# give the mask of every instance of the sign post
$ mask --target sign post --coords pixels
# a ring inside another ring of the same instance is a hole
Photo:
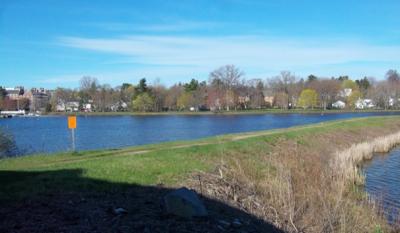
[[[77,126],[77,121],[76,116],[68,116],[68,128],[71,129],[72,141],[72,150],[75,151],[75,132],[74,132]]]

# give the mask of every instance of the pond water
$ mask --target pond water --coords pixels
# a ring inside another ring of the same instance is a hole
[[[150,116],[78,116],[78,126],[76,133],[76,150],[84,150],[114,148],[171,141],[195,139],[217,135],[270,129],[283,128],[332,120],[383,115],[394,115],[400,113],[380,112],[373,113],[345,113],[313,114],[270,114],[248,115],[172,115]],[[17,146],[16,155],[23,155],[37,153],[50,153],[70,150],[71,145],[70,140],[71,134],[67,127],[67,116],[43,116],[28,118],[18,117],[7,119],[0,119],[0,128],[13,136]]]
[[[384,211],[388,218],[389,222],[398,222],[400,206],[400,146],[387,154],[376,154],[373,159],[367,162],[363,166],[366,178],[365,183],[365,190],[373,199],[377,201],[378,205],[383,208]]]

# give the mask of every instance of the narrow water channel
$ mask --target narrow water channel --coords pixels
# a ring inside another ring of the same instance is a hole
[[[400,147],[398,147],[386,154],[376,154],[373,159],[365,163],[363,167],[366,176],[365,189],[368,194],[377,202],[384,211],[390,223],[398,223],[400,206]]]

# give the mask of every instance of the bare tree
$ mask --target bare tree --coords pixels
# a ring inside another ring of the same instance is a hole
[[[98,82],[97,78],[92,77],[88,76],[85,76],[81,78],[80,83],[80,90],[82,91],[86,91],[91,92],[92,95],[95,91],[96,91],[98,86],[99,86],[99,82]]]
[[[386,74],[386,78],[388,85],[388,93],[387,93],[392,99],[392,106],[390,107],[398,108],[400,104],[399,102],[400,94],[400,77],[399,73],[395,70],[389,70]]]
[[[279,92],[275,94],[274,102],[274,106],[275,105],[283,109],[287,109],[288,107],[288,95],[284,92]]]
[[[98,92],[99,84],[98,80],[95,78],[89,76],[85,76],[81,78],[80,83],[80,90],[79,95],[81,102],[81,104],[84,104],[93,101],[93,102],[98,104],[97,106],[102,105],[98,103],[101,101],[97,98],[101,98]]]
[[[166,92],[165,101],[165,105],[168,109],[169,110],[175,111],[178,109],[177,104],[178,99],[181,94],[184,90],[182,85],[173,85],[173,86],[169,88]]]
[[[225,105],[225,95],[224,97],[225,92],[224,85],[221,79],[217,78],[212,78],[214,79],[210,79],[210,83],[207,90],[208,94],[207,102],[210,109],[215,111],[216,110],[220,111]]]
[[[295,84],[296,79],[294,75],[292,75],[290,71],[283,71],[279,74],[281,75],[276,76],[273,78],[268,80],[269,85],[272,89],[274,92],[276,96],[278,93],[281,98],[283,92],[287,98],[285,98],[287,101],[286,105],[288,105],[284,108],[290,108],[292,105],[293,98],[295,89],[293,88]]]
[[[193,103],[192,101],[192,106],[196,107],[196,109],[202,109],[206,108],[207,102],[207,87],[206,82],[201,82],[197,88],[192,92],[193,98],[192,97]]]
[[[264,95],[264,84],[262,80],[260,79],[251,79],[253,80],[249,80],[249,81],[246,88],[248,93],[250,105],[251,108],[255,108],[259,109],[265,106]]]
[[[391,96],[387,93],[390,93],[390,88],[391,90],[390,84],[386,81],[379,81],[381,82],[377,82],[371,87],[370,87],[367,93],[367,96],[372,99],[376,106],[384,109],[388,109],[390,106],[390,100]]]
[[[119,102],[114,99],[113,96],[114,91],[111,87],[110,85],[106,84],[101,86],[100,86],[98,91],[97,91],[95,96],[94,99],[94,103],[97,107],[98,110],[103,112],[106,111],[112,111],[114,107],[113,105],[115,105],[119,103]]]
[[[394,70],[390,69],[392,70],[387,71],[386,75],[385,75],[388,82],[391,83],[396,83],[400,82],[400,76],[398,72],[396,71],[398,70]]]
[[[222,88],[218,88],[218,91],[223,91],[222,97],[224,104],[223,104],[226,108],[228,112],[232,106],[236,108],[238,101],[238,97],[236,91],[236,89],[240,82],[240,80],[245,74],[238,68],[233,65],[225,65],[215,70],[210,73],[210,84],[215,83],[215,79],[222,83]]]
[[[165,86],[162,85],[159,80],[156,80],[151,88],[151,91],[154,97],[154,111],[163,111],[163,110],[165,106],[165,101],[167,93]]]
[[[331,104],[334,101],[340,90],[341,85],[339,81],[338,80],[330,79],[317,79],[313,81],[311,81],[308,85],[308,87],[313,89],[316,90],[319,95],[319,98],[321,106],[325,111],[327,107],[327,106]]]
[[[210,78],[213,79],[218,79],[228,86],[229,89],[231,89],[239,84],[240,80],[244,75],[244,73],[238,68],[233,65],[225,65],[215,70],[210,73]]]

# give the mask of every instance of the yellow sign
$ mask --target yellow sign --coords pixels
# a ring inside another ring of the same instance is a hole
[[[71,129],[75,129],[77,127],[77,123],[76,116],[68,116],[68,128]]]

